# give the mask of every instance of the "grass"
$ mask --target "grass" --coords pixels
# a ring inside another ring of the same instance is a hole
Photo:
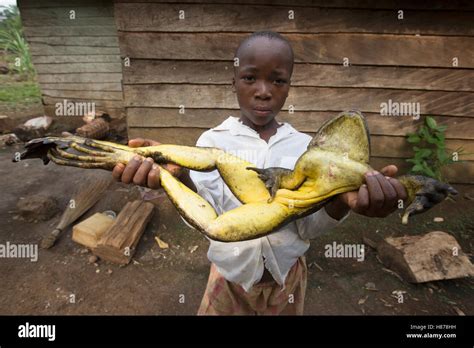
[[[35,104],[41,102],[41,94],[39,86],[35,80],[31,79],[24,81],[20,81],[16,80],[12,75],[0,75],[0,103],[7,106],[13,106],[16,104]]]

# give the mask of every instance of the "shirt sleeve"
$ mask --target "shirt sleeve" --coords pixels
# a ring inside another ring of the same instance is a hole
[[[300,237],[304,240],[312,239],[327,233],[332,229],[341,223],[349,216],[349,211],[345,216],[339,220],[337,220],[328,215],[324,207],[316,212],[303,218],[296,220],[296,224],[298,233]]]

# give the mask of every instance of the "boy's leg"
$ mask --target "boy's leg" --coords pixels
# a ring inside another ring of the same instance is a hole
[[[248,304],[241,300],[239,295],[235,293],[235,289],[230,282],[225,279],[217,270],[217,267],[213,264],[211,264],[210,272],[208,281],[204,295],[199,309],[197,315],[252,315],[256,314]]]
[[[290,270],[285,283],[285,289],[281,292],[281,286],[274,282],[261,283],[253,286],[248,293],[240,286],[226,280],[217,270],[216,266],[212,263],[208,283],[200,307],[198,311],[198,315],[287,315],[303,315],[304,301],[307,279],[307,269],[304,256],[299,258],[295,264]]]
[[[274,287],[272,294],[269,299],[267,309],[261,314],[268,315],[303,315],[304,309],[304,303],[307,284],[307,267],[305,257],[302,255],[291,269],[285,281],[285,288],[282,292],[280,285]]]

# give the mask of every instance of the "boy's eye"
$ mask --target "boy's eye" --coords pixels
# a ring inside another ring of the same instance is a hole
[[[251,82],[255,81],[255,78],[252,76],[243,76],[242,79],[247,82]]]
[[[286,84],[287,82],[286,80],[282,79],[277,79],[276,81],[275,79],[275,84],[280,85],[282,84]]]

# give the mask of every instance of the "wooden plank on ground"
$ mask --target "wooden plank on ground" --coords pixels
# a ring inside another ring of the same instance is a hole
[[[438,231],[434,231],[423,235],[395,237],[388,237],[378,244],[377,249],[378,255],[386,267],[395,271],[399,274],[407,281],[413,283],[424,283],[430,281],[461,278],[474,276],[474,267],[466,254],[462,251],[460,246],[454,237],[446,232]]]
[[[280,33],[295,32],[319,33],[344,32],[411,34],[470,35],[474,34],[474,13],[463,11],[446,13],[420,10],[407,12],[401,21],[398,17],[398,12],[391,9],[383,10],[363,9],[359,10],[335,8],[308,7],[301,9],[293,6],[249,5],[245,6],[230,4],[199,4],[139,3],[115,3],[115,15],[118,30],[127,31],[194,32],[219,32],[223,31],[242,32],[251,32],[271,29]],[[179,20],[179,11],[184,11],[185,19]],[[290,11],[293,11],[293,19],[289,18]]]
[[[293,87],[290,91],[286,104],[286,109],[291,105],[298,111],[324,111],[357,109],[363,112],[381,112],[383,103],[406,103],[415,107],[419,104],[421,114],[464,116],[474,116],[474,102],[473,93],[467,92],[414,91],[408,90],[348,88]],[[166,107],[173,108],[183,104],[186,108],[238,108],[236,97],[230,86],[200,85],[184,85],[124,85],[124,95],[127,107]],[[412,111],[416,111],[413,107]]]
[[[351,66],[320,64],[301,64],[295,64],[291,84],[295,86],[346,87],[361,87],[407,89],[461,91],[474,91],[474,70],[454,68],[450,69],[436,68],[387,67],[375,66]],[[230,84],[234,76],[233,61],[226,62],[214,61],[182,61],[144,60],[131,60],[131,65],[123,68],[124,84],[182,83],[201,84]]]
[[[458,67],[474,68],[474,37],[450,36],[424,36],[406,35],[335,33],[337,34],[288,34],[287,36],[294,49],[296,62],[336,64],[342,64],[344,58],[348,58],[351,65],[385,65],[431,67],[453,67],[453,57],[458,57]],[[233,59],[236,47],[247,34],[229,33],[170,33],[118,32],[121,51],[121,55],[132,58],[165,59],[229,60]]]
[[[128,264],[135,253],[136,247],[146,227],[154,212],[154,204],[138,200],[132,202],[128,202],[118,215],[111,227],[103,234],[98,243],[97,248],[93,249],[93,253],[105,260],[120,264]]]
[[[238,109],[185,109],[185,114],[180,114],[178,108],[148,108],[134,107],[127,109],[127,122],[130,127],[190,127],[207,129],[218,125],[230,115],[237,117],[241,114]],[[408,133],[414,132],[424,120],[423,116],[416,120],[411,117],[385,117],[377,113],[364,113],[371,133],[377,135],[404,136]],[[297,111],[292,114],[283,111],[278,114],[277,119],[283,122],[288,122],[299,131],[306,132],[315,132],[322,123],[336,116],[339,112],[315,111]],[[465,117],[439,116],[433,116],[438,124],[447,126],[446,137],[453,139],[474,139],[474,119]]]

